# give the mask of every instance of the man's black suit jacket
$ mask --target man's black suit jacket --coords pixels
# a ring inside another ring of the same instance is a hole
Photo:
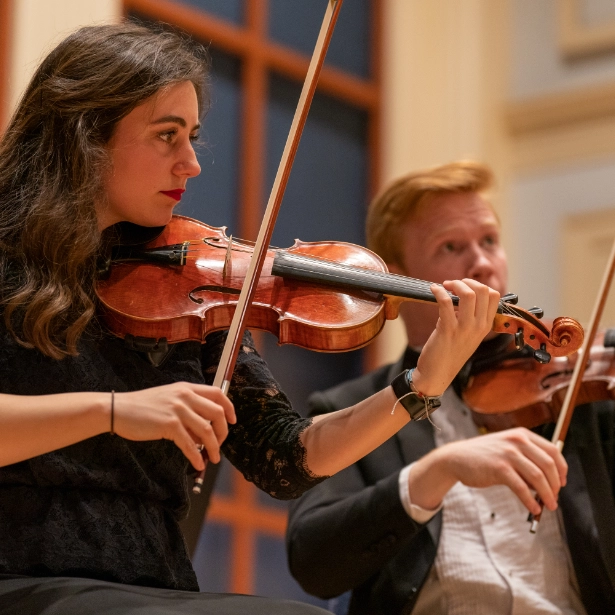
[[[428,421],[410,422],[397,434],[361,460],[310,490],[291,505],[287,537],[287,550],[291,572],[307,592],[323,598],[337,596],[349,590],[353,590],[349,614],[392,615],[410,613],[435,557],[442,523],[440,512],[425,525],[414,522],[401,506],[398,489],[398,475],[403,467],[423,456],[435,446],[433,428]],[[615,444],[615,415],[613,402],[601,402],[576,408],[564,451],[569,467],[568,482],[560,494],[560,504],[568,543],[587,615],[615,614],[615,511],[614,488]],[[310,406],[313,416],[353,405],[386,387],[402,369],[401,361],[311,397]]]

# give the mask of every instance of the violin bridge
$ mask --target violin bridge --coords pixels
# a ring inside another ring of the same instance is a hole
[[[232,261],[232,234],[229,238],[226,251],[222,274],[224,280],[230,272]]]
[[[188,241],[184,241],[182,245],[180,259],[180,265],[185,265],[187,260],[187,256],[190,244],[190,242]]]

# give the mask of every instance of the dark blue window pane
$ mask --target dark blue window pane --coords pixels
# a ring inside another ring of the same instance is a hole
[[[342,6],[325,61],[336,67],[365,78],[369,78],[370,26],[370,0],[346,0]],[[307,55],[312,54],[325,12],[328,0],[271,0],[269,12],[269,37]]]
[[[216,478],[214,493],[227,497],[231,497],[233,494],[233,475],[235,471],[231,463],[224,457],[222,457]]]
[[[368,160],[366,151],[367,131],[367,116],[363,111],[317,92],[314,98],[296,156],[273,237],[273,244],[282,247],[290,246],[296,237],[305,241],[336,240],[362,244],[364,240],[364,220],[367,204],[367,176]],[[274,75],[270,80],[267,126],[267,192],[272,186],[300,93],[300,85]]]
[[[265,536],[260,536],[257,542],[257,561],[255,569],[256,575],[255,594],[276,598],[283,598],[301,601],[325,608],[328,602],[306,594],[292,577],[287,567],[284,541],[280,538]]]
[[[238,24],[243,23],[244,5],[244,0],[172,0],[179,4],[186,4]]]
[[[367,172],[366,133],[367,118],[364,112],[320,94],[315,97],[298,150],[273,236],[273,244],[280,247],[289,247],[297,237],[305,241],[333,240],[364,244],[364,222],[367,199],[366,176]],[[307,396],[314,391],[323,389],[362,373],[362,351],[338,353],[317,353],[290,345],[278,346],[274,335],[264,335],[260,347],[272,372],[291,400],[295,409],[303,415],[307,412]],[[272,185],[300,91],[299,85],[274,76],[270,84],[270,102],[268,110],[268,136],[267,187]]]
[[[211,106],[203,121],[200,143],[196,145],[197,155],[201,169],[200,175],[189,180],[187,191],[176,209],[176,213],[196,218],[212,226],[227,226],[231,229],[236,228],[238,201],[237,187],[241,94],[239,84],[239,75],[240,67],[238,61],[225,54],[212,50],[212,66],[210,82]]]
[[[305,416],[308,410],[307,399],[311,393],[331,387],[345,380],[357,377],[362,374],[363,358],[363,350],[339,353],[324,353],[311,351],[292,345],[278,346],[276,338],[272,335],[267,335],[261,347],[261,352],[273,374],[283,390],[291,401],[293,407],[296,411]],[[266,502],[271,506],[269,495],[261,498],[262,503]]]
[[[203,526],[192,562],[201,591],[222,593],[228,591],[230,587],[230,548],[232,531],[229,526],[211,522],[207,522]]]

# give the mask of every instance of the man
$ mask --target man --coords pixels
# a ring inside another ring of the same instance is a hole
[[[306,591],[327,598],[352,590],[349,614],[462,614],[615,613],[615,505],[613,494],[615,447],[615,420],[610,402],[601,402],[576,411],[564,451],[569,467],[567,483],[558,500],[549,501],[536,534],[530,535],[526,512],[537,510],[530,486],[540,491],[557,481],[549,440],[522,428],[479,436],[470,411],[461,403],[460,379],[444,393],[441,407],[427,420],[411,423],[369,455],[307,493],[291,507],[287,538],[290,570]],[[372,202],[367,223],[368,245],[383,258],[393,273],[438,282],[455,278],[474,278],[504,294],[507,283],[507,260],[500,242],[500,223],[485,194],[493,180],[488,168],[474,162],[458,162],[401,177]],[[435,326],[438,313],[428,304],[404,303],[401,313],[408,336],[408,348],[397,363],[311,397],[313,415],[355,404],[388,384],[401,370],[416,365],[419,352]],[[508,336],[493,336],[482,344],[475,357],[500,351]]]

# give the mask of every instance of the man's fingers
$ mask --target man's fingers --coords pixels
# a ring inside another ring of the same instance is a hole
[[[559,476],[561,486],[565,486],[567,481],[568,465],[562,454],[554,444],[542,437],[530,431],[529,430],[528,435],[531,441],[548,455],[552,459],[555,464],[556,470]]]
[[[511,468],[510,468],[502,475],[502,484],[508,486],[511,490],[528,510],[530,512],[534,514],[539,514],[541,509],[533,493],[528,485],[518,473]]]
[[[556,447],[543,438],[522,427],[504,432],[499,432],[503,435],[492,434],[496,441],[501,439],[500,446],[506,463],[532,489],[537,493],[548,508],[552,510],[557,509],[557,496],[562,485],[558,463],[560,457],[563,463],[565,476],[565,462]]]
[[[453,461],[451,467],[456,479],[471,487],[487,487],[499,484],[507,485],[517,496],[530,512],[536,514],[540,512],[540,508],[533,495],[535,491],[548,509],[553,510],[557,508],[557,496],[565,480],[567,465],[562,455],[552,443],[524,428],[516,428],[445,445],[441,450],[449,450],[448,459]]]
[[[526,457],[521,456],[516,469],[525,482],[535,491],[547,507],[551,510],[557,509],[557,493],[560,489],[554,490],[548,480],[543,470]]]
[[[557,495],[563,483],[562,482],[555,459],[552,457],[540,447],[531,445],[525,449],[524,452],[528,459],[532,461],[540,470],[546,478],[553,493]]]

